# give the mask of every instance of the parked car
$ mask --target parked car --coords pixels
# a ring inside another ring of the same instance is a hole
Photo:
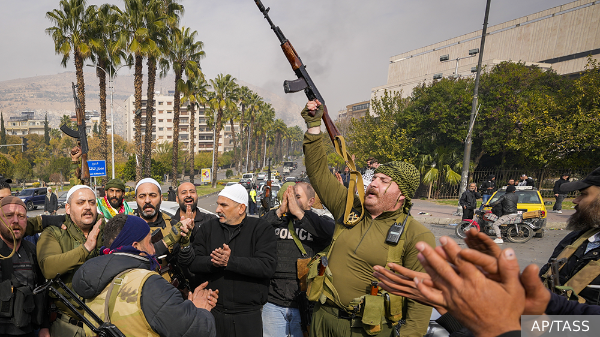
[[[47,188],[43,187],[41,188],[34,188],[24,189],[20,192],[18,196],[25,204],[28,211],[36,210],[38,206],[44,206],[47,192]]]
[[[66,200],[68,192],[66,191],[64,192],[62,192],[58,197],[58,208],[64,208],[66,203]]]
[[[255,174],[253,173],[244,173],[242,177],[242,179],[249,179],[253,184],[255,181]]]
[[[546,204],[551,205],[551,200],[545,203],[541,195],[538,190],[531,186],[516,186],[516,192],[518,199],[517,210],[519,214],[526,212],[535,211],[540,210],[542,216],[535,225],[541,229],[536,231],[535,237],[543,237],[547,219],[547,211],[545,206]],[[503,187],[494,193],[488,202],[488,204],[497,201],[500,197],[506,193],[506,187]],[[491,210],[491,207],[484,207],[484,210]]]
[[[257,174],[257,180],[265,180],[267,177],[267,173],[265,172],[261,172]]]
[[[227,182],[225,186],[228,187],[226,186],[231,186],[239,183],[237,182]]]
[[[241,179],[240,179],[239,183],[247,189],[249,189],[251,188],[253,184],[253,180],[249,178],[243,178]]]

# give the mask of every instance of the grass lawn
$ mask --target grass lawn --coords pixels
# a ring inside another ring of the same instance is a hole
[[[214,189],[210,186],[212,185],[197,186],[196,189],[198,196],[203,196],[216,192],[220,191],[226,186],[224,185],[217,184],[216,188]]]
[[[458,199],[431,199],[428,201],[443,205],[456,206],[458,205]],[[574,209],[575,204],[573,204],[572,199],[565,199],[562,204],[562,208],[565,209]],[[555,198],[546,198],[548,199],[544,199],[544,201],[552,201],[553,203],[552,205],[545,205],[547,209],[551,210],[554,203],[554,199]],[[481,206],[481,202],[479,199],[478,202],[477,207]]]

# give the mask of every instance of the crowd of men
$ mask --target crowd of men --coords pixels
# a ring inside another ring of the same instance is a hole
[[[225,187],[218,195],[215,215],[199,210],[195,185],[185,182],[167,193],[179,206],[172,217],[161,211],[162,187],[154,178],[140,179],[135,188],[136,206],[133,210],[125,200],[125,184],[116,178],[105,184],[105,195],[100,197],[89,186],[75,185],[68,191],[64,215],[45,215],[28,218],[24,203],[10,193],[10,179],[0,178],[0,245],[2,282],[0,286],[0,336],[95,336],[83,321],[88,314],[71,299],[75,312],[53,294],[32,291],[47,280],[59,277],[102,320],[113,323],[126,336],[228,336],[424,336],[434,307],[443,315],[437,320],[452,334],[483,336],[517,335],[521,314],[600,314],[599,291],[586,285],[600,285],[600,270],[595,262],[600,252],[600,167],[581,181],[560,183],[559,194],[580,190],[575,214],[569,218],[568,228],[573,230],[556,248],[551,258],[564,259],[559,271],[559,283],[569,287],[551,290],[549,267],[528,266],[521,274],[513,249],[502,250],[487,235],[471,230],[465,240],[470,249],[462,249],[450,238],[442,237],[437,248],[433,234],[410,215],[413,196],[420,183],[420,172],[405,160],[381,164],[372,159],[366,173],[364,201],[346,187],[348,177],[334,177],[327,168],[326,150],[320,126],[323,109],[319,101],[310,101],[302,113],[308,127],[304,139],[305,164],[310,183],[285,184],[279,192],[280,206],[260,218],[247,216],[251,194],[240,184]],[[476,184],[471,184],[460,205],[473,212],[478,196]],[[22,238],[41,232],[37,246]],[[313,208],[319,199],[332,216]],[[483,191],[495,186],[491,176]]]

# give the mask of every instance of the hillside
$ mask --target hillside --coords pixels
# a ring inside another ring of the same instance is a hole
[[[51,127],[58,127],[61,115],[73,113],[74,107],[71,83],[76,81],[75,72],[64,72],[59,74],[9,80],[0,82],[0,109],[3,113],[6,121],[11,116],[20,115],[21,111],[29,110],[36,111],[36,115],[42,118],[47,112]],[[276,117],[284,120],[288,126],[303,125],[299,112],[303,108],[283,96],[283,89],[281,94],[273,93],[251,84],[243,81],[237,81],[241,85],[245,85],[263,97],[265,101],[271,103],[276,112]],[[124,116],[124,100],[134,93],[133,84],[133,75],[119,75],[115,80],[114,106],[115,120],[122,120]],[[94,72],[85,72],[86,110],[99,110],[99,86]],[[165,93],[173,88],[174,76],[169,74],[166,78],[156,80],[156,90]],[[117,123],[116,132],[122,135],[125,131],[123,125]],[[146,94],[147,81],[144,76],[143,93]],[[107,99],[110,105],[110,95]]]

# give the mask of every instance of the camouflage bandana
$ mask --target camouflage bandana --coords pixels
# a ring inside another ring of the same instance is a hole
[[[390,162],[380,165],[374,172],[374,174],[379,173],[385,174],[398,184],[400,190],[405,197],[405,202],[403,206],[403,212],[407,214],[412,204],[411,200],[415,193],[420,183],[420,176],[419,172],[415,166],[407,162],[401,161],[393,161],[395,162]]]

